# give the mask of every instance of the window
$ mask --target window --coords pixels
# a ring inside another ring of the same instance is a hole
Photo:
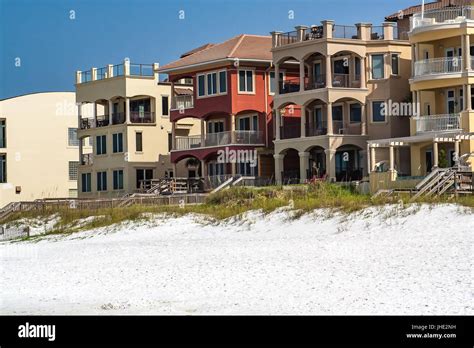
[[[448,90],[447,93],[447,104],[446,102],[447,108],[447,113],[449,114],[453,114],[455,113],[456,105],[455,91],[453,90]]]
[[[141,188],[141,185],[144,180],[152,180],[153,178],[153,169],[136,169],[136,187],[137,189]]]
[[[355,73],[355,78],[356,80],[360,80],[361,70],[361,59],[359,57],[355,57],[354,63]]]
[[[79,162],[77,161],[69,161],[69,180],[74,180],[75,182],[78,178],[78,168]]]
[[[168,151],[169,153],[172,149],[172,133],[168,133]]]
[[[372,55],[372,78],[375,79],[383,79],[384,77],[384,56],[383,54],[380,54],[376,55]]]
[[[372,121],[375,122],[385,122],[385,118],[384,105],[386,103],[379,101],[372,103]]]
[[[227,72],[225,71],[220,71],[219,74],[219,92],[222,93],[226,93],[227,91]]]
[[[258,129],[258,117],[259,116],[255,115],[253,116],[249,116],[239,117],[238,120],[238,130],[243,131],[257,131]]]
[[[123,170],[114,170],[113,173],[113,189],[116,190],[123,190],[124,186],[123,185]]]
[[[205,76],[203,75],[199,75],[198,78],[198,96],[205,96]]]
[[[258,176],[258,168],[257,166],[253,167],[251,166],[250,162],[246,162],[246,163],[239,162],[237,165],[237,173],[238,175],[247,176]]]
[[[97,191],[107,191],[107,172],[103,171],[104,172],[97,172]]]
[[[106,135],[102,135],[100,136],[96,136],[96,154],[98,155],[102,155],[107,153],[106,140]]]
[[[81,192],[91,192],[91,173],[82,173],[81,176]]]
[[[208,127],[208,133],[219,133],[224,131],[224,122],[219,120],[220,121],[208,121],[207,125]]]
[[[464,110],[464,101],[463,94],[463,90],[462,87],[459,91],[459,111],[462,112],[460,111]]]
[[[399,54],[392,54],[391,57],[391,61],[392,75],[399,75]]]
[[[269,80],[270,84],[269,88],[270,94],[272,94],[276,93],[277,88],[276,84],[275,73],[276,72],[272,71],[269,74]],[[279,74],[280,78],[280,81],[284,81],[284,75],[281,71]]]
[[[6,162],[6,155],[4,154],[0,154],[0,183],[6,183],[7,181]]]
[[[353,123],[360,123],[361,121],[361,105],[359,104],[350,104],[350,122]]]
[[[208,163],[208,175],[211,176],[218,176],[225,175],[224,167],[224,163],[223,163],[212,162]]]
[[[117,133],[113,134],[113,153],[118,153],[123,152],[123,133]]]
[[[6,121],[4,120],[0,120],[0,148],[5,148],[6,146]]]
[[[77,136],[77,128],[68,128],[68,145],[71,146],[79,146],[79,140]],[[1,139],[1,134],[0,137]],[[0,147],[2,147],[1,145]]]
[[[162,116],[169,116],[169,97],[167,96],[162,96]]]
[[[143,150],[143,137],[141,132],[136,132],[136,152],[142,152]]]
[[[209,72],[202,75],[198,75],[198,97],[209,96],[213,96],[227,93],[227,72],[225,70],[217,72]]]
[[[253,93],[254,92],[253,83],[253,70],[239,70],[239,92],[249,93]]]

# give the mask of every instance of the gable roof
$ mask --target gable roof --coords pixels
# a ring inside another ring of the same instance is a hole
[[[427,3],[425,5],[425,11],[440,9],[448,7],[453,7],[469,5],[471,4],[471,0],[436,0],[438,1]],[[397,21],[401,15],[404,17],[409,17],[416,13],[420,13],[422,10],[422,4],[419,5],[411,6],[399,12],[390,15],[385,18],[388,21]]]
[[[202,49],[198,50],[194,53],[189,55],[186,55],[178,60],[162,66],[159,70],[161,72],[168,72],[198,64],[202,64],[209,63],[220,60],[236,58],[243,59],[271,61],[272,59],[271,47],[272,45],[270,36],[261,36],[257,35],[241,34],[221,43],[212,45]]]

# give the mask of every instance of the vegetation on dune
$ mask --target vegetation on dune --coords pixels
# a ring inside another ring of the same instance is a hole
[[[268,213],[282,207],[288,207],[298,212],[297,216],[319,208],[327,208],[350,213],[369,207],[392,203],[408,204],[410,197],[407,195],[373,198],[369,195],[359,194],[353,188],[327,183],[318,183],[313,185],[299,185],[288,187],[277,186],[260,188],[253,188],[237,187],[222,191],[208,196],[205,203],[200,205],[188,205],[183,207],[173,206],[144,206],[137,205],[129,207],[90,210],[61,209],[41,211],[30,211],[13,214],[5,223],[14,224],[21,219],[36,218],[45,219],[55,214],[57,221],[51,233],[73,233],[79,231],[108,226],[124,222],[150,219],[154,214],[164,213],[175,216],[180,216],[190,213],[201,214],[219,220],[239,215],[251,210],[259,210]],[[474,197],[468,196],[451,198],[446,197],[421,198],[417,203],[457,203],[474,209]]]

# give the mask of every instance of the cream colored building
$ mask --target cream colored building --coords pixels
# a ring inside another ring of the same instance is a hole
[[[6,99],[0,101],[0,209],[11,202],[20,201],[30,201],[43,198],[60,198],[77,197],[77,172],[78,164],[77,111],[75,103],[75,94],[71,92],[45,92],[25,95]],[[86,143],[85,150],[90,150]]]
[[[76,100],[79,106],[78,133],[80,139],[88,139],[93,145],[93,150],[87,151],[80,146],[79,153],[81,160],[79,168],[79,197],[118,197],[135,192],[140,189],[143,181],[168,177],[187,177],[187,170],[185,162],[178,167],[171,164],[169,158],[169,151],[171,147],[171,124],[169,120],[171,97],[171,84],[159,82],[158,64],[133,64],[126,60],[122,63],[76,73]],[[193,121],[176,124],[176,133],[185,136],[196,134],[200,131]],[[92,105],[92,115],[84,115],[82,110],[85,105]],[[183,89],[193,88],[185,85],[176,87]]]
[[[381,108],[384,103],[405,101],[410,96],[409,85],[411,49],[409,43],[397,29],[394,23],[383,23],[382,27],[362,22],[352,26],[339,25],[327,19],[317,26],[297,26],[293,32],[273,32],[273,61],[277,78],[276,94],[274,98],[275,132],[275,174],[278,182],[301,181],[317,177],[326,178],[332,181],[349,181],[362,179],[368,172],[367,140],[409,135],[409,120],[402,117],[389,117],[382,115]],[[388,157],[388,153],[379,152],[379,160]],[[399,155],[408,158],[409,154],[406,150]]]
[[[370,142],[371,152],[375,154],[388,149],[390,154],[388,166],[389,180],[395,184],[400,177],[400,161],[394,154],[403,149],[410,149],[410,177],[424,177],[435,168],[450,167],[458,165],[473,168],[474,154],[474,102],[473,98],[474,70],[474,1],[464,1],[456,6],[448,6],[440,0],[430,5],[435,8],[421,13],[421,6],[409,9],[415,13],[410,16],[411,29],[409,37],[412,48],[412,67],[410,84],[414,106],[414,112],[411,118],[411,134],[407,137],[388,139]],[[370,166],[375,169],[376,165],[373,161]]]

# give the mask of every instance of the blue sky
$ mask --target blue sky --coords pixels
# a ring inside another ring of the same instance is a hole
[[[353,24],[361,21],[382,24],[384,16],[418,3],[422,0],[0,0],[0,99],[33,92],[74,90],[75,71],[119,63],[126,57],[137,63],[147,63],[158,62],[163,65],[178,58],[181,53],[208,42],[219,42],[241,33],[266,35],[273,30],[289,31],[299,24],[317,24],[324,19],[333,19],[339,24]],[[289,19],[288,12],[294,10],[294,19]],[[184,11],[184,19],[179,19],[180,11]],[[75,19],[71,19],[70,11],[74,11]]]

